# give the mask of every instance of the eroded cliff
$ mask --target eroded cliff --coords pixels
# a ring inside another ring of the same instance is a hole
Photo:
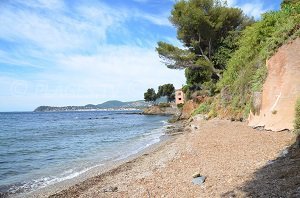
[[[295,105],[296,101],[300,96],[300,38],[299,38],[279,48],[277,52],[267,61],[268,74],[264,84],[262,94],[258,94],[261,98],[254,100],[260,101],[258,113],[250,113],[249,118],[249,126],[256,127],[264,127],[266,130],[279,131],[287,129],[292,130],[295,113]]]

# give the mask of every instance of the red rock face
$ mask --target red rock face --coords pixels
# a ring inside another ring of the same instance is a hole
[[[190,100],[186,102],[183,107],[181,117],[179,118],[183,119],[187,119],[190,118],[191,115],[196,108],[197,108],[198,104],[194,102],[191,100]]]
[[[266,130],[279,131],[287,129],[293,129],[293,124],[295,113],[295,105],[296,101],[300,96],[300,37],[291,43],[285,45],[279,48],[279,49],[267,62],[268,71],[268,75],[265,83],[263,87],[262,100],[260,112],[256,114],[250,113],[249,120],[249,126],[256,127],[260,126],[264,126]]]

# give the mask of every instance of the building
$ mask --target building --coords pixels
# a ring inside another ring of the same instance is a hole
[[[183,92],[182,89],[179,89],[175,90],[175,101],[176,105],[180,104],[184,104],[184,99],[185,97]]]

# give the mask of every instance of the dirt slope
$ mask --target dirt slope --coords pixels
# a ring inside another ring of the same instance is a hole
[[[263,87],[260,112],[254,115],[250,112],[249,121],[249,126],[256,127],[260,126],[264,126],[266,130],[279,131],[286,129],[293,129],[294,112],[296,100],[300,97],[300,37],[292,42],[283,46],[279,48],[278,52],[267,61],[268,75],[265,83]]]

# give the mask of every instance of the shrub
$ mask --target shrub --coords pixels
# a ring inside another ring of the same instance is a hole
[[[249,112],[252,92],[263,90],[261,89],[267,75],[267,69],[265,63],[266,59],[270,58],[275,53],[278,48],[290,40],[299,37],[300,33],[299,23],[300,25],[300,1],[299,3],[284,6],[281,11],[274,11],[264,14],[261,20],[246,28],[238,42],[239,49],[234,52],[228,63],[222,79],[218,82],[217,87],[218,91],[222,90],[222,88],[227,87],[231,96],[230,109],[232,109],[236,112],[243,112],[246,114]]]
[[[182,102],[181,104],[177,104],[177,108],[182,109],[184,105]]]
[[[294,129],[299,131],[300,127],[300,98],[299,98],[296,103],[295,112],[295,118],[294,125]]]
[[[160,103],[157,105],[161,108],[170,107],[170,103]]]
[[[201,103],[198,107],[193,113],[193,115],[202,114],[206,114],[208,113],[210,109],[210,105],[208,103],[204,102],[205,103]]]

